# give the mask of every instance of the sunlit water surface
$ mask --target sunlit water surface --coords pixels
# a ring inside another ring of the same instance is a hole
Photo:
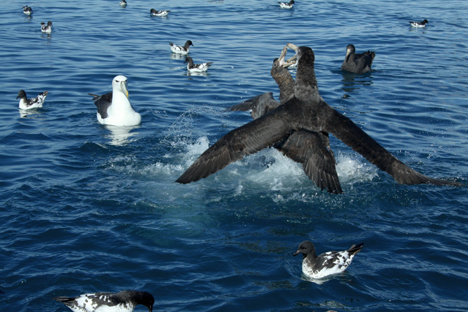
[[[446,311],[468,310],[468,200],[467,187],[402,186],[336,139],[331,138],[344,195],[331,195],[315,187],[297,164],[269,148],[229,166],[206,179],[185,186],[174,182],[204,150],[227,132],[252,120],[248,113],[225,112],[225,108],[269,90],[278,98],[278,90],[270,74],[271,63],[287,42],[313,47],[316,57],[316,73],[321,94],[330,105],[345,114],[402,161],[428,176],[467,182],[468,84],[467,1],[297,1],[294,10],[280,9],[276,1],[149,1],[129,0],[127,8],[121,8],[118,1],[40,1],[30,3],[6,1],[0,11],[1,109],[0,114],[0,306],[2,311],[67,311],[66,307],[50,299],[55,296],[128,289],[147,290],[155,296],[155,311]],[[344,249],[364,241],[364,247],[346,272],[317,285],[301,275],[301,258],[292,256],[300,242],[311,239],[319,252]],[[118,74],[127,76],[131,103],[142,116],[141,126],[131,128],[105,127],[96,122],[96,109],[88,93],[111,92],[111,79]],[[374,72],[359,76],[339,71],[348,43],[353,43],[358,51],[375,50]],[[181,44],[190,39],[194,44],[190,53],[195,62],[215,62],[205,76],[188,76],[183,59],[171,54],[168,42]],[[24,113],[18,110],[17,93],[22,88],[31,96],[50,91],[43,108]],[[149,17],[150,8],[172,10],[167,18]],[[407,21],[429,19],[426,29],[412,29]],[[52,35],[41,34],[40,22],[54,21]],[[22,5],[33,6],[32,19],[22,14]]]

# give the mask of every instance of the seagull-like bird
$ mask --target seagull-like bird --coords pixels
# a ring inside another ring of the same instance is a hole
[[[108,293],[104,292],[85,294],[75,297],[67,297],[63,296],[52,298],[55,300],[64,304],[75,312],[130,312],[134,311],[135,307],[140,304],[148,308],[148,312],[152,312],[154,303],[154,297],[149,293],[144,291],[127,290],[116,293]]]
[[[169,44],[173,53],[177,53],[180,54],[185,55],[189,53],[190,46],[194,46],[191,40],[189,40],[183,45],[185,46],[179,46],[171,42]]]
[[[169,14],[170,10],[164,10],[158,11],[152,8],[150,11],[151,16],[155,16],[162,17],[167,16]]]
[[[193,60],[192,58],[188,56],[185,61],[185,63],[189,63],[187,65],[187,70],[192,73],[201,73],[206,72],[213,62],[210,62],[198,64],[194,64]]]
[[[412,27],[421,28],[426,27],[426,24],[428,24],[428,20],[426,19],[422,20],[424,21],[418,22],[411,21],[408,23],[410,23]]]
[[[48,21],[46,25],[44,22],[41,22],[41,32],[48,34],[51,34],[52,30],[52,22],[50,21]]]
[[[29,109],[40,108],[42,107],[46,97],[48,95],[48,91],[45,91],[39,94],[37,97],[28,99],[27,98],[26,92],[24,90],[20,90],[16,99],[20,98],[19,104],[19,108],[25,110]]]
[[[289,137],[294,131],[305,130],[315,132],[330,133],[382,170],[388,173],[400,184],[427,184],[461,186],[458,182],[448,181],[427,177],[404,164],[379,144],[353,122],[327,104],[320,95],[314,69],[315,55],[310,47],[298,47],[297,54],[299,59],[294,92],[294,96],[284,104],[245,125],[231,131],[220,139],[200,156],[176,181],[180,183],[189,183],[206,177],[225,167],[229,164],[277,143]]]
[[[299,246],[297,251],[292,255],[294,256],[303,253],[302,271],[308,278],[319,279],[334,274],[344,272],[351,263],[354,257],[362,248],[364,244],[353,245],[347,250],[338,252],[336,251],[330,251],[317,256],[313,242],[307,241],[303,241]]]

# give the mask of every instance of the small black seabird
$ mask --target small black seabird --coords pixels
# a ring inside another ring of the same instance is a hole
[[[428,20],[426,19],[422,20],[424,21],[418,22],[411,21],[408,23],[410,23],[412,27],[421,28],[425,27],[426,25],[427,23],[428,25]]]
[[[341,70],[359,74],[365,73],[373,70],[371,68],[373,60],[375,57],[375,52],[371,51],[364,52],[360,54],[356,54],[354,45],[349,44],[346,49],[346,56],[341,67]]]
[[[49,34],[51,34],[52,30],[52,22],[50,21],[48,21],[46,25],[44,22],[41,22],[41,32]]]
[[[299,246],[298,250],[292,255],[295,256],[301,253],[303,254],[302,271],[307,277],[315,279],[323,278],[330,275],[344,272],[351,263],[354,257],[363,247],[363,243],[357,245],[353,245],[347,250],[338,252],[336,251],[332,251],[326,252],[317,256],[313,243],[309,241],[304,241]]]
[[[25,110],[29,109],[42,108],[44,102],[47,95],[48,95],[48,91],[45,91],[39,94],[37,97],[28,99],[27,98],[26,92],[24,90],[20,90],[16,99],[20,98],[19,104],[19,108]]]
[[[187,70],[192,73],[199,73],[206,72],[213,62],[202,63],[200,64],[195,64],[193,63],[193,59],[189,56],[188,56],[185,61],[184,63],[188,63],[187,66]]]
[[[105,125],[122,126],[133,126],[141,124],[141,115],[134,110],[128,99],[127,80],[126,76],[118,75],[112,81],[113,91],[103,95],[99,95],[88,93],[89,95],[93,96],[93,100],[97,108],[97,118],[100,123]]]
[[[309,131],[303,129],[298,131],[294,131],[290,136],[273,146],[289,158],[302,164],[305,173],[322,191],[325,187],[328,192],[339,194],[343,193],[336,170],[336,161],[333,153],[330,147],[329,138],[327,133]],[[273,98],[272,92],[265,93],[228,108],[231,111],[251,111],[252,118],[256,119],[288,101],[294,94],[294,90],[295,82],[291,74],[286,68],[293,62],[292,59],[285,61],[288,46],[297,51],[296,45],[289,43],[283,48],[280,58],[274,60],[271,73],[280,90],[280,103]]]
[[[171,10],[164,10],[158,11],[152,8],[150,11],[150,15],[153,16],[163,17],[168,15],[170,11]]]
[[[315,55],[310,47],[299,47],[297,53],[299,61],[293,97],[283,104],[266,114],[226,134],[200,156],[175,182],[182,183],[189,183],[206,177],[247,155],[253,154],[287,138],[295,131],[304,130],[315,132],[330,133],[382,170],[388,173],[400,184],[426,184],[460,186],[461,183],[430,178],[418,172],[404,164],[379,144],[353,122],[327,104],[320,95],[314,69]]]
[[[34,13],[33,12],[32,8],[27,5],[25,6],[23,6],[23,13],[26,15],[30,16]]]
[[[289,2],[278,2],[281,8],[289,9],[293,8],[294,4],[295,4],[294,0],[292,0],[288,3]]]
[[[126,0],[121,0],[119,4],[120,4],[120,6],[125,8],[127,5],[127,4]]]
[[[185,46],[179,46],[171,42],[169,42],[170,48],[171,46],[171,51],[174,53],[185,55],[189,53],[190,46],[194,46],[191,40],[189,40],[183,45]]]
[[[63,296],[52,298],[55,300],[61,302],[75,312],[130,312],[134,311],[135,307],[140,304],[146,306],[149,312],[152,312],[154,303],[154,297],[149,293],[144,291],[127,290],[116,293],[105,293],[105,292],[85,294],[75,297],[67,297]]]

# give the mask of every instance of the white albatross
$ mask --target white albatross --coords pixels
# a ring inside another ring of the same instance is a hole
[[[93,100],[97,108],[97,118],[100,123],[105,125],[126,126],[130,126],[139,125],[141,122],[141,115],[134,110],[128,99],[127,82],[127,77],[118,74],[112,81],[113,91],[103,95],[98,95],[89,93],[89,95],[93,96]]]

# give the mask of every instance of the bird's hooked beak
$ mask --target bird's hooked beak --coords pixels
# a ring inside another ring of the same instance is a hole
[[[287,65],[285,61],[285,57],[287,52],[287,46],[285,46],[282,51],[280,56],[278,60],[280,66],[285,67],[289,66]]]
[[[128,99],[129,95],[127,87],[127,81],[121,81],[120,83],[120,87],[122,91],[126,96]]]
[[[293,255],[294,256],[295,256],[301,253],[298,249]]]

